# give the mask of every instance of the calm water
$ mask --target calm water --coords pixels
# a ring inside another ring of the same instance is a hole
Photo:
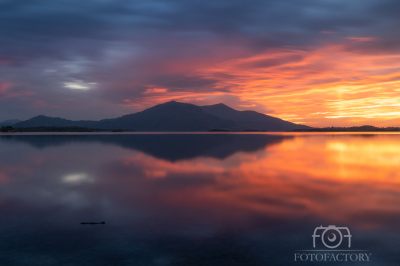
[[[16,135],[0,137],[0,265],[250,265],[400,265],[400,135],[393,134],[157,134],[74,135]],[[308,262],[294,261],[295,253],[313,253],[305,250],[325,250],[336,255],[339,250],[364,250],[355,252],[372,254],[369,262]],[[328,250],[317,237],[314,249],[312,235],[316,226],[347,226],[351,232],[351,249],[347,246],[349,238],[343,237],[342,245],[336,249]],[[81,225],[81,222],[102,222],[106,225]]]

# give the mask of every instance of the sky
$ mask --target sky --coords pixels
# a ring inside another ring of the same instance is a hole
[[[237,110],[253,110],[289,121],[316,127],[364,125],[387,126],[400,126],[400,0],[212,0],[129,1],[123,0],[58,0],[0,0],[0,121],[11,119],[28,119],[37,115],[44,115],[76,120],[96,120],[116,117],[140,111],[160,103],[172,100],[200,105],[223,103]]]

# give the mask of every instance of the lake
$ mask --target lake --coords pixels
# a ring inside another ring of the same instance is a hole
[[[359,133],[355,134],[308,133],[188,134],[16,134],[0,136],[0,265],[219,265],[400,265],[400,134]],[[83,222],[105,222],[105,224],[80,224]]]

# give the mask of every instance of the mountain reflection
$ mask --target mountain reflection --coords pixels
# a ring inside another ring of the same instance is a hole
[[[52,265],[293,265],[293,252],[300,249],[312,249],[312,234],[316,226],[336,225],[349,227],[353,236],[351,248],[371,251],[373,260],[368,265],[395,265],[398,261],[400,233],[400,172],[396,169],[400,163],[400,135],[377,135],[367,138],[348,135],[317,135],[284,137],[277,135],[217,135],[209,135],[83,136],[14,136],[0,140],[0,233],[2,237],[0,249],[1,265],[43,265],[43,260]],[[104,226],[82,226],[80,222],[97,222],[106,221]],[[193,148],[195,152],[181,151]]]
[[[0,141],[9,141],[24,142],[38,148],[44,148],[65,145],[73,143],[88,143],[99,142],[105,144],[117,145],[126,148],[142,151],[157,158],[173,161],[195,158],[199,156],[209,157],[221,159],[228,157],[237,152],[253,152],[264,148],[267,146],[279,143],[286,139],[294,138],[289,136],[272,135],[242,134],[122,134],[120,135],[24,135],[0,136]]]

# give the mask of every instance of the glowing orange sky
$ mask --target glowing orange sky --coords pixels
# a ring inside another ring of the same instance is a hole
[[[216,92],[172,92],[165,88],[160,87],[148,89],[144,92],[145,96],[140,103],[125,100],[124,104],[138,106],[148,106],[174,99],[179,101],[190,102],[196,104],[207,104],[224,102],[224,96],[230,95],[239,97],[240,103],[224,103],[236,109],[243,110],[252,109],[293,122],[317,127],[332,126],[372,125],[379,126],[400,126],[400,55],[363,54],[356,51],[348,51],[349,46],[372,41],[373,38],[358,38],[347,37],[343,44],[329,44],[305,51],[290,49],[270,49],[261,55],[226,61],[211,65],[200,67],[195,70],[195,74],[207,78],[219,80],[215,86]],[[217,88],[230,88],[228,93],[220,92]]]

